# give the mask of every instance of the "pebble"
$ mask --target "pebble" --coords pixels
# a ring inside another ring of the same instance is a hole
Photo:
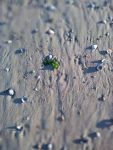
[[[47,4],[45,7],[47,10],[54,11],[56,10],[56,7],[55,6],[51,4]]]
[[[18,125],[17,127],[16,125],[16,129],[19,131],[22,131],[23,130],[23,126],[22,125]]]
[[[49,57],[50,61],[53,57],[53,55],[50,54]]]
[[[28,100],[27,99],[26,97],[22,97],[21,99],[22,103],[24,103]]]
[[[106,51],[108,55],[109,53],[110,57],[113,52],[113,50],[109,48],[106,50]]]
[[[5,42],[8,44],[12,44],[12,40],[9,40]]]
[[[96,135],[99,139],[101,137],[101,133],[100,132],[96,132]]]
[[[48,150],[52,150],[53,149],[53,145],[54,144],[50,143],[48,145]]]
[[[11,87],[8,91],[8,92],[10,96],[14,96],[15,94],[15,92]]]
[[[55,34],[54,30],[50,28],[51,29],[49,29],[45,32],[50,35],[54,35]]]
[[[91,50],[93,51],[97,49],[99,47],[95,44],[93,45],[91,45]]]
[[[36,91],[38,91],[38,88],[33,89]]]
[[[41,79],[40,74],[37,79],[40,80]]]
[[[11,69],[6,67],[5,70],[7,72],[11,71],[9,70]]]

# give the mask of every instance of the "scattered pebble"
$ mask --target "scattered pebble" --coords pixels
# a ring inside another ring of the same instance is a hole
[[[33,89],[37,92],[38,90],[38,88]]]
[[[7,72],[11,71],[9,70],[11,69],[6,67],[5,70]]]
[[[21,100],[22,103],[25,103],[27,101],[27,97],[22,97]]]
[[[47,30],[46,33],[46,34],[50,35],[54,35],[55,33],[55,31],[51,28]]]
[[[109,31],[108,33],[107,31],[105,34],[106,37],[109,37],[110,35]]]
[[[22,131],[23,130],[23,126],[22,125],[18,125],[17,127],[16,125],[16,130],[18,131]]]
[[[53,148],[53,144],[51,143],[49,143],[47,147],[48,147],[48,150],[52,150]]]
[[[8,94],[11,96],[14,96],[15,95],[15,91],[11,88],[8,90]]]
[[[91,50],[94,51],[99,47],[95,44],[93,45],[91,45]]]
[[[111,56],[113,52],[113,50],[109,48],[105,51],[107,51],[107,55],[108,54]]]
[[[101,97],[98,98],[99,101],[105,101],[106,100],[103,94],[102,93]]]
[[[8,44],[12,44],[12,40],[9,40],[5,42]]]

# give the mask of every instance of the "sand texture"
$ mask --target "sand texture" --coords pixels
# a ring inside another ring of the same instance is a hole
[[[92,1],[82,0],[0,0],[0,150],[30,150],[34,149],[47,150],[113,150],[113,58],[112,51],[109,55],[106,51],[109,47],[113,51],[113,0],[96,0]],[[49,54],[51,54],[57,57],[60,62],[60,67],[56,70],[52,70],[48,67],[42,68],[42,59]],[[106,59],[105,67],[99,71],[95,67],[100,64],[102,59]],[[12,98],[7,92],[8,88],[13,88],[16,93]],[[98,48],[94,51],[92,51],[90,45],[97,44]],[[25,104],[21,100],[22,96],[26,98]],[[87,2],[94,2],[92,7]],[[22,48],[24,52],[20,52]],[[21,129],[17,128],[21,125]]]

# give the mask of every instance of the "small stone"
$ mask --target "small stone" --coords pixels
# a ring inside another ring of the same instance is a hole
[[[37,92],[38,90],[38,88],[33,89]]]
[[[101,133],[100,132],[96,132],[96,135],[99,139],[101,137]]]
[[[8,91],[8,92],[10,96],[14,96],[15,95],[15,91],[14,90],[10,88]]]
[[[108,22],[105,20],[100,21],[104,24],[106,24]]]
[[[21,99],[22,103],[24,103],[28,100],[27,99],[26,97],[22,97]]]
[[[45,7],[47,10],[54,11],[56,10],[56,7],[55,6],[51,4],[47,4]]]
[[[41,76],[40,78],[40,74],[37,79],[40,80]]]
[[[8,72],[10,71],[10,68],[5,68],[5,71]]]
[[[32,59],[32,57],[29,57],[30,62]]]
[[[109,53],[110,57],[113,52],[113,50],[109,48],[106,50],[107,52],[108,55]]]
[[[19,131],[22,131],[23,130],[23,126],[22,125],[18,125],[17,127],[16,125],[16,129]]]
[[[5,43],[12,44],[12,40],[7,40],[9,41],[5,41],[7,42]]]
[[[54,144],[50,143],[48,145],[48,150],[52,150],[53,149],[53,145]]]
[[[50,54],[49,57],[50,60],[53,59],[53,55]]]
[[[110,36],[110,34],[111,33],[107,32],[105,34],[106,37]]]
[[[95,44],[91,46],[92,51],[93,50],[96,50],[98,46]]]
[[[54,35],[55,34],[54,30],[50,28],[51,29],[49,29],[45,32],[50,35]]]
[[[102,93],[101,97],[98,98],[99,101],[105,101],[106,100],[103,94]]]

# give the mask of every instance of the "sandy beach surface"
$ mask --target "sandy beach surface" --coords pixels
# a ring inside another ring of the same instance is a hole
[[[35,149],[44,150],[113,150],[113,57],[112,53],[113,47],[113,0],[46,0],[0,0],[0,150],[31,150]],[[51,54],[57,57],[60,62],[60,65],[58,69],[53,71],[48,67],[42,68],[42,59],[49,54]],[[7,91],[10,88],[14,89],[15,94],[12,98]],[[96,50],[92,50],[92,45],[96,44],[98,46]],[[102,70],[97,70],[97,66],[103,64]],[[109,48],[111,52],[106,52]],[[104,63],[101,62],[105,59]]]

